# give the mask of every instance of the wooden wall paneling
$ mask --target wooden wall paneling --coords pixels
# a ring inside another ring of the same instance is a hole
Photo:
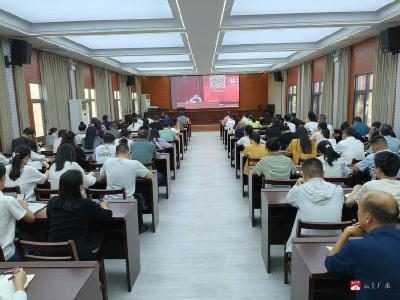
[[[322,56],[322,57],[317,58],[312,61],[312,82],[317,81],[323,81],[324,73],[324,67],[326,59],[326,56]]]
[[[93,89],[94,89],[94,83],[93,74],[92,70],[91,65],[85,63],[81,63],[82,68],[83,72],[84,82],[84,88]]]
[[[261,73],[259,74],[241,74],[239,77],[239,92],[240,104],[239,109],[256,109],[265,110],[267,106],[268,102],[268,73]]]
[[[156,106],[163,108],[172,109],[171,103],[170,86],[170,76],[141,76],[141,94],[151,94],[151,105]]]

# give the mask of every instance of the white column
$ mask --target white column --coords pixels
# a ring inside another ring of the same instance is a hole
[[[395,104],[394,123],[394,133],[395,131],[397,137],[400,137],[400,57],[398,53],[397,73],[396,87]]]

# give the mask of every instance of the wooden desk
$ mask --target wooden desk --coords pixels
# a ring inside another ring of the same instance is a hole
[[[186,129],[187,129],[187,137],[189,142],[191,138],[191,123],[189,123],[185,125],[181,125]]]
[[[180,133],[179,136],[179,152],[181,156],[182,161],[184,158],[184,147],[185,143],[184,142],[184,138],[182,133]]]
[[[103,237],[102,249],[105,259],[124,259],[126,262],[126,270],[128,291],[130,292],[137,278],[141,268],[140,263],[140,245],[138,225],[137,205],[137,201],[124,200],[122,199],[109,201],[109,208],[114,213],[111,221],[105,221],[91,222],[90,227],[102,233]],[[29,225],[33,230],[42,232],[47,231],[48,227],[46,209],[43,209],[35,214],[36,219],[34,223]]]
[[[242,145],[237,145],[235,142],[235,151],[234,149],[235,155],[235,175],[238,180],[240,178],[241,162],[241,155],[239,155],[243,152],[244,148]]]
[[[270,245],[285,245],[291,233],[297,211],[297,208],[293,207],[287,203],[286,198],[289,188],[285,189],[261,189],[261,232],[262,236],[261,241],[261,250],[264,263],[268,274],[271,270]],[[343,190],[344,194],[350,192],[353,188],[344,188]]]
[[[79,262],[71,261],[69,262],[6,262],[0,263],[0,270],[9,269],[15,267],[22,267],[29,274],[35,274],[35,276],[26,289],[27,295],[29,300],[75,300],[102,299],[99,277],[99,266],[97,262]]]
[[[228,134],[228,141],[227,146],[228,158],[230,158],[231,151],[232,147],[232,139],[235,139],[235,135],[233,134]]]
[[[157,150],[158,153],[169,153],[170,161],[170,169],[173,173],[172,179],[174,180],[176,179],[177,167],[176,151],[176,147],[175,143],[171,143],[172,147],[165,149],[161,150]]]
[[[165,175],[165,182],[163,183],[158,183],[159,186],[165,186],[166,188],[167,199],[169,198],[171,190],[171,180],[170,159],[170,154],[168,153],[158,153],[158,158],[154,159],[154,163],[155,169]]]
[[[220,122],[219,124],[220,128],[220,139],[223,140],[224,125]]]
[[[234,167],[235,153],[235,148],[236,142],[239,140],[234,136],[232,136],[230,140],[229,145],[230,150],[228,156],[229,158],[230,156],[230,163],[231,167]]]
[[[291,278],[291,299],[294,300],[334,300],[338,299],[345,300],[355,299],[355,293],[350,291],[349,286],[349,278],[330,273],[327,273],[324,262],[329,251],[325,246],[333,246],[338,238],[300,238],[294,240],[292,257]]]
[[[223,140],[224,144],[224,148],[227,149],[227,144],[228,140],[227,135],[228,137],[228,130],[224,129],[224,136]]]
[[[248,184],[249,206],[249,216],[252,227],[256,226],[255,225],[255,209],[261,209],[261,191],[263,187],[263,178],[265,177],[257,175],[253,171],[253,167],[249,167]]]
[[[188,129],[184,127],[182,131],[181,130],[181,134],[183,134],[184,146],[184,151],[187,151],[188,145],[188,140],[189,142],[188,135]]]

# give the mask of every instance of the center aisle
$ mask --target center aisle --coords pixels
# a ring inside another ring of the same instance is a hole
[[[106,266],[108,275],[110,299],[160,300],[197,299],[262,299],[285,300],[289,299],[290,286],[283,284],[281,267],[274,269],[271,274],[267,274],[261,257],[260,242],[261,236],[260,227],[252,228],[249,224],[247,198],[242,198],[240,183],[234,176],[234,170],[230,167],[226,152],[219,138],[219,132],[194,132],[188,149],[172,187],[172,193],[169,200],[161,196],[160,203],[160,223],[155,234],[148,232],[140,236],[141,248],[141,262],[142,268],[131,294],[126,291],[125,282],[119,273],[124,269],[123,262],[108,262]]]

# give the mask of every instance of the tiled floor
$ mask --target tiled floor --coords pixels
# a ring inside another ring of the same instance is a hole
[[[273,259],[273,269],[271,274],[266,273],[261,255],[260,235],[260,227],[252,228],[248,218],[247,198],[242,198],[239,180],[235,179],[234,169],[230,167],[227,153],[219,139],[219,132],[195,132],[172,187],[171,199],[160,198],[160,222],[156,235],[149,231],[141,236],[141,272],[132,292],[127,292],[124,274],[125,266],[123,261],[107,261],[106,265],[110,298],[115,300],[132,299],[140,300],[217,299],[222,300],[227,299],[250,300],[262,299],[285,300],[289,299],[290,287],[283,284],[282,271],[282,247],[273,247],[272,255],[281,255]]]

